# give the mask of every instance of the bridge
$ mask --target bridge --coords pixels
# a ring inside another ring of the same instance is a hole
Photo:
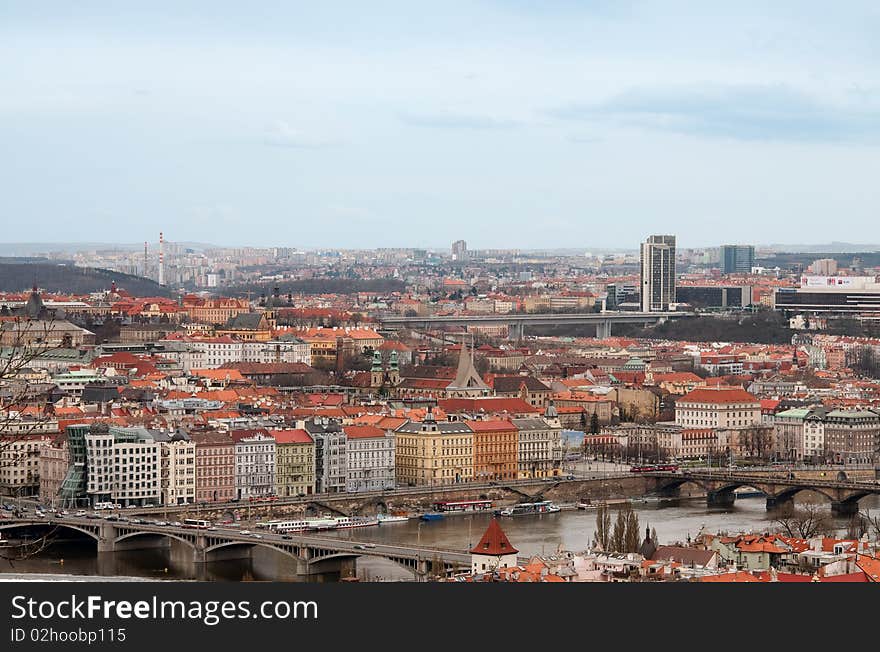
[[[479,325],[507,325],[512,339],[522,339],[525,333],[525,326],[573,324],[595,325],[597,338],[611,337],[611,324],[644,324],[661,323],[668,320],[695,316],[694,312],[669,312],[628,312],[572,313],[508,314],[433,316],[423,316],[409,317],[396,315],[376,316],[375,319],[384,327],[406,327],[427,329],[431,326],[449,325],[456,326]]]
[[[0,531],[27,528],[45,533],[59,529],[79,532],[96,541],[98,555],[125,550],[166,547],[176,540],[192,552],[192,561],[199,565],[217,560],[246,557],[257,547],[270,549],[296,560],[297,576],[312,577],[328,573],[339,573],[344,563],[352,563],[358,556],[380,557],[391,561],[422,577],[432,574],[446,576],[454,572],[469,569],[471,564],[471,557],[468,551],[432,547],[377,543],[308,535],[285,535],[263,531],[251,534],[242,534],[240,530],[218,527],[209,529],[163,526],[148,522],[135,523],[73,517],[58,518],[22,518],[0,521]]]
[[[859,512],[858,501],[869,495],[880,495],[880,484],[876,481],[855,481],[844,478],[834,480],[798,477],[793,473],[735,473],[728,471],[696,471],[647,473],[642,475],[655,479],[654,493],[661,496],[675,497],[683,484],[690,483],[698,486],[706,491],[708,506],[732,506],[736,497],[735,490],[741,487],[750,487],[765,494],[767,510],[792,505],[795,495],[803,491],[811,491],[821,494],[831,502],[832,512],[838,515],[851,515]]]

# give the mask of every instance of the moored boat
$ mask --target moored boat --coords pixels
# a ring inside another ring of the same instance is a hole
[[[422,514],[419,518],[424,521],[429,521],[440,520],[444,518],[444,516],[442,513],[435,512],[431,513],[426,513]]]

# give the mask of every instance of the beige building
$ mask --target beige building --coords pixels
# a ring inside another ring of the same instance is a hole
[[[172,433],[153,431],[154,440],[160,444],[160,484],[162,505],[174,505],[192,503],[196,501],[196,445],[185,431],[179,430]]]
[[[305,429],[294,429],[292,430],[272,430],[268,432],[276,441],[276,470],[275,474],[276,490],[276,495],[282,497],[315,494],[315,442]]]
[[[0,451],[0,494],[7,496],[20,497],[37,495],[40,489],[40,461],[41,451],[51,443],[51,436],[44,434],[21,434],[4,442]]]
[[[698,388],[676,401],[675,422],[685,428],[731,428],[760,424],[762,420],[760,404],[759,400],[741,388]]]
[[[473,477],[473,433],[467,425],[461,422],[436,422],[430,409],[423,422],[408,421],[395,430],[396,481],[397,487],[442,485],[471,481]]]
[[[61,436],[54,441],[41,448],[39,459],[39,489],[40,500],[45,504],[51,505],[57,498],[70,464],[69,453],[66,436]]]

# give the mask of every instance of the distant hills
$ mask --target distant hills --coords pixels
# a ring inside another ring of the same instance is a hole
[[[35,285],[50,293],[69,294],[85,294],[109,289],[114,280],[118,287],[136,296],[171,296],[170,290],[149,279],[104,269],[77,267],[47,263],[0,263],[0,292],[19,292],[28,290]]]

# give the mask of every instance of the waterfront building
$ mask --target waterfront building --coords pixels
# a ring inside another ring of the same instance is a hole
[[[192,439],[195,445],[196,483],[196,501],[201,502],[226,502],[235,498],[235,443],[227,432],[212,431],[191,434]]]
[[[478,543],[470,550],[472,573],[490,573],[500,569],[513,567],[518,565],[517,549],[513,547],[497,520],[493,518]]]
[[[351,426],[344,427],[346,437],[347,471],[346,492],[356,492],[390,490],[395,488],[395,436],[392,431],[369,425]]]
[[[187,432],[180,428],[172,432],[153,431],[153,437],[160,445],[160,473],[161,501],[163,505],[174,505],[192,503],[196,501],[196,467],[195,452],[196,444],[192,440]]]
[[[315,451],[315,492],[320,493],[328,493],[345,492],[347,484],[347,439],[344,430],[338,422],[325,417],[317,416],[310,420],[303,422],[302,426],[314,441]]]
[[[275,474],[276,490],[276,495],[282,497],[315,494],[315,442],[305,429],[293,429],[291,430],[271,430],[270,433],[276,441],[276,470]]]
[[[399,487],[444,485],[471,481],[474,477],[474,459],[473,432],[466,423],[458,421],[436,421],[430,406],[423,421],[408,421],[395,430],[396,483]]]
[[[230,435],[235,443],[235,499],[242,500],[275,495],[276,486],[275,482],[276,446],[274,438],[264,429],[231,430]]]

